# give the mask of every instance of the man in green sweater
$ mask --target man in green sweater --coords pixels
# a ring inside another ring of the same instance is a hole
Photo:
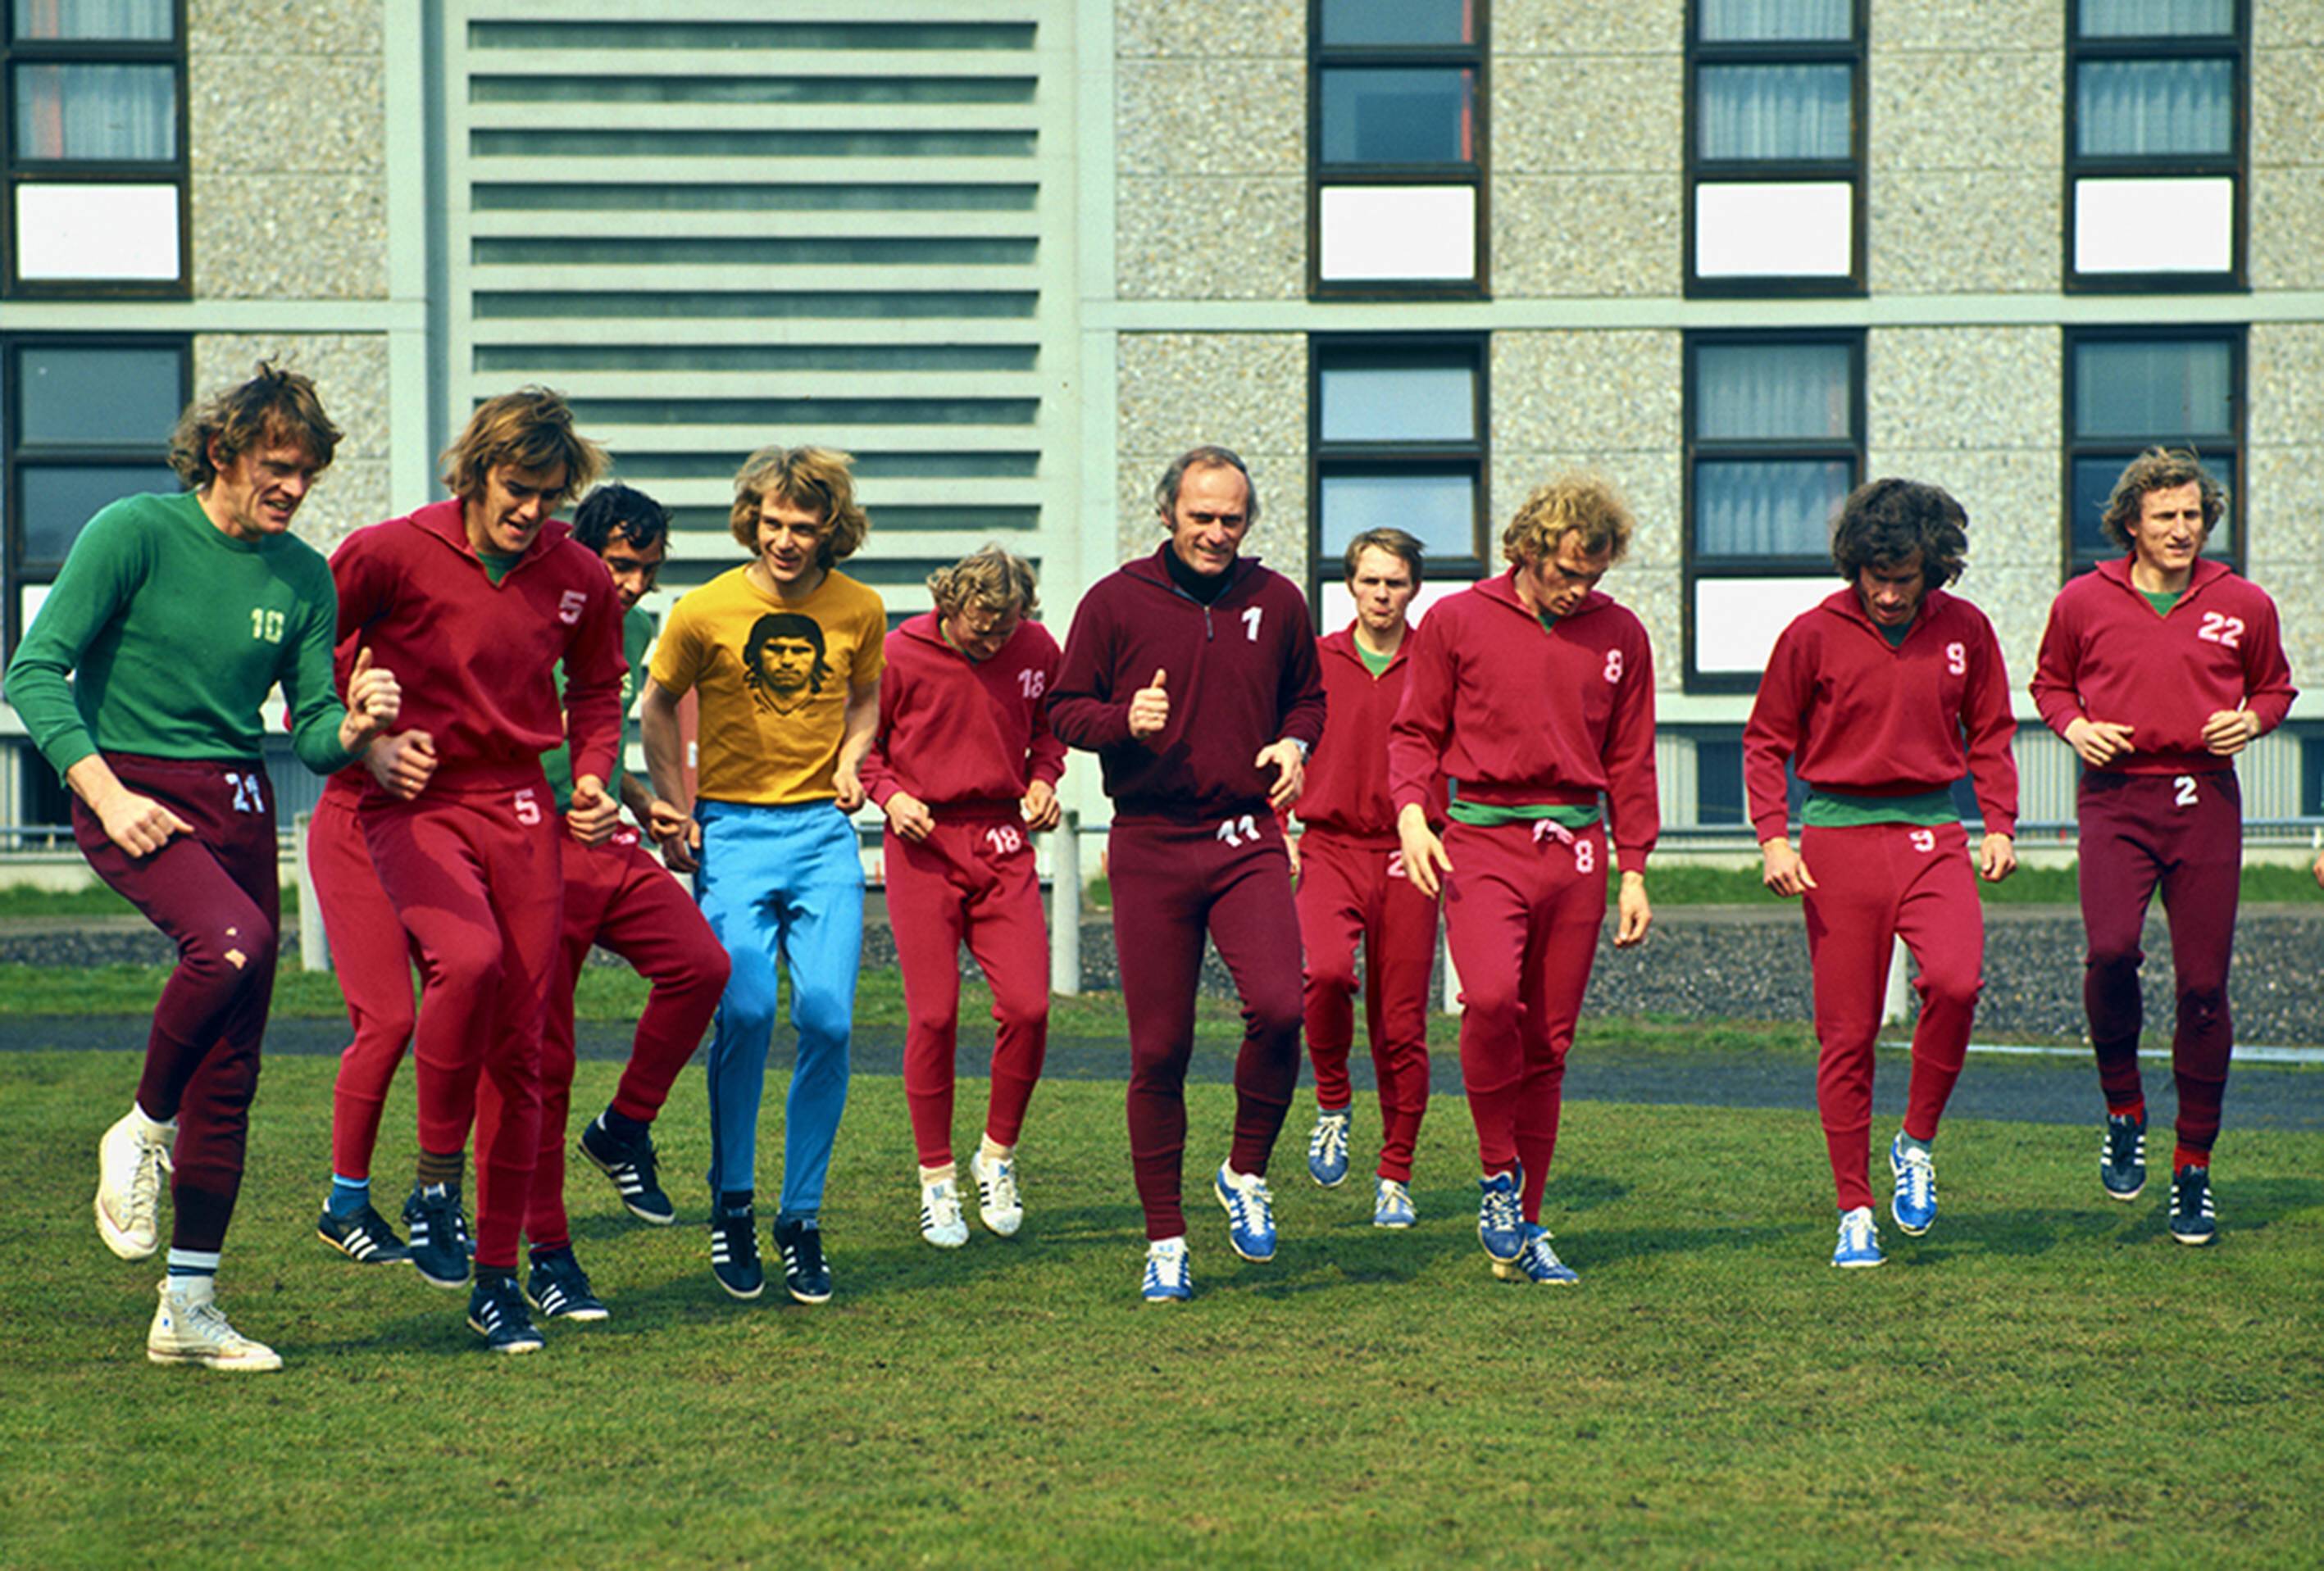
[[[401,699],[393,675],[358,655],[345,708],[334,693],[331,666],[337,598],[325,558],[287,531],[339,438],[308,378],[262,365],[252,380],[189,408],[171,437],[171,463],[191,489],[182,495],[136,495],[107,505],[85,527],[5,675],[5,696],[72,793],[75,836],[94,870],[178,943],[180,960],[157,1003],[135,1104],[101,1139],[95,1220],[104,1243],[124,1260],[154,1254],[161,1174],[172,1171],[173,1230],[147,1351],[152,1362],[259,1372],[281,1367],[276,1353],[235,1330],[215,1302],[215,1272],[237,1193],[276,958],[279,908],[274,800],[262,761],[262,703],[281,684],[297,756],[320,774],[349,764],[396,718]]]

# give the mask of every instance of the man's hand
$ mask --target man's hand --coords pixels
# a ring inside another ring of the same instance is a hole
[[[657,796],[651,805],[649,831],[659,848],[667,866],[675,873],[689,874],[698,870],[702,835],[698,822],[673,804]]]
[[[1618,948],[1635,947],[1645,941],[1653,919],[1643,872],[1625,870],[1620,876],[1618,905],[1618,923],[1614,942]]]
[[[2216,756],[2232,756],[2241,751],[2260,734],[2260,724],[2256,717],[2245,709],[2216,711],[2205,721],[2201,734],[2206,749]]]
[[[438,762],[431,734],[420,730],[376,736],[367,746],[364,761],[375,781],[392,795],[407,801],[417,798],[426,787]]]
[[[1978,850],[1978,869],[1980,877],[1989,883],[1999,883],[2009,876],[2018,866],[2012,836],[1997,833],[1987,833],[1981,838]]]
[[[1169,701],[1166,691],[1167,671],[1157,668],[1151,684],[1133,694],[1129,706],[1128,721],[1130,733],[1134,739],[1143,740],[1157,733],[1166,727],[1169,715]]]
[[[568,829],[577,841],[587,846],[602,845],[610,840],[619,827],[619,802],[604,789],[603,781],[594,775],[576,778],[567,816]]]
[[[1259,750],[1254,759],[1254,767],[1264,767],[1273,764],[1278,773],[1268,793],[1269,807],[1278,813],[1285,812],[1296,801],[1304,786],[1305,753],[1296,741],[1286,737]]]
[[[867,798],[856,766],[853,761],[843,758],[834,770],[835,804],[843,813],[852,814],[863,805]]]
[[[1020,815],[1029,830],[1037,832],[1056,829],[1062,819],[1062,808],[1052,783],[1042,779],[1033,779],[1020,803]]]
[[[1763,842],[1763,884],[1771,891],[1784,897],[1798,897],[1807,889],[1818,887],[1803,859],[1791,846],[1786,839],[1779,836]]]
[[[917,842],[926,840],[934,828],[934,819],[926,804],[908,792],[898,790],[881,805],[890,829],[906,841]]]
[[[123,787],[100,804],[92,804],[109,841],[134,857],[144,857],[161,850],[175,833],[193,833],[192,828],[163,804]]]
[[[1416,804],[1403,808],[1398,814],[1397,826],[1406,875],[1421,893],[1434,899],[1443,889],[1443,876],[1453,869],[1441,841],[1427,824],[1425,809]]]
[[[2134,730],[2132,726],[2117,722],[2092,721],[2085,717],[2078,717],[2066,728],[2065,739],[2085,763],[2094,767],[2101,767],[2133,750],[2131,740]]]
[[[371,650],[365,646],[359,650],[349,677],[346,715],[339,729],[338,739],[341,750],[352,754],[361,751],[374,737],[385,733],[400,714],[400,687],[392,672],[374,666]]]

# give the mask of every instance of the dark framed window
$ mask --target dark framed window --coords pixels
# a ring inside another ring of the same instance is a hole
[[[1464,586],[1489,572],[1487,339],[1482,335],[1318,335],[1311,341],[1311,548],[1308,588],[1319,631],[1343,626],[1353,614],[1344,583],[1343,556],[1351,538],[1374,528],[1397,527],[1421,539],[1426,555],[1423,599]]]
[[[5,507],[4,556],[5,607],[0,607],[7,652],[14,650],[84,524],[101,508],[124,495],[182,489],[166,457],[169,434],[190,396],[190,347],[185,336],[127,335],[13,336],[0,340],[0,507]]]
[[[0,102],[5,102],[0,163],[0,290],[15,297],[184,295],[189,289],[185,30],[184,0],[0,0]]]
[[[2082,289],[2238,289],[2244,286],[2250,28],[2248,0],[2069,0],[2067,28],[2065,284]]]
[[[1699,295],[1848,294],[1865,289],[1866,0],[1690,0],[1687,45],[1685,245],[1687,292]]]
[[[1683,611],[1688,691],[1747,693],[1756,685],[1774,640],[1789,620],[1837,588],[1829,555],[1829,522],[1864,472],[1863,335],[1857,330],[1792,333],[1698,333],[1686,338]]]
[[[1309,289],[1318,298],[1478,298],[1487,293],[1487,108],[1489,98],[1486,3],[1482,0],[1310,0],[1309,187]]]
[[[2244,558],[2241,492],[2245,415],[2245,339],[2241,328],[2217,329],[2070,328],[2066,335],[2064,429],[2066,434],[2064,572],[2070,576],[2123,553],[2104,533],[2101,519],[2115,482],[2130,460],[2152,446],[2192,449],[2228,491],[2227,509],[2205,542],[2205,554],[2240,567]]]

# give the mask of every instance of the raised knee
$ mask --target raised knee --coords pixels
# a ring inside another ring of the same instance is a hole
[[[1353,993],[1358,982],[1353,955],[1337,956],[1311,952],[1307,958],[1306,983],[1308,987],[1344,996]]]
[[[795,977],[791,1020],[802,1038],[812,1037],[826,1040],[843,1039],[848,1035],[852,1023],[853,1004],[852,990],[799,986]]]
[[[1981,993],[1983,978],[1976,972],[1939,971],[1922,975],[1919,983],[1924,1008],[1934,1007],[1959,1009],[1973,1009]]]

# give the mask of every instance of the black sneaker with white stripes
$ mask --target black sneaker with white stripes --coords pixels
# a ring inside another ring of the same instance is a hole
[[[2109,1114],[2103,1132],[2100,1160],[2102,1186],[2109,1198],[2125,1203],[2136,1199],[2147,1181],[2144,1144],[2147,1124],[2144,1112],[2135,1115]]]
[[[650,1132],[625,1144],[606,1130],[602,1115],[585,1127],[577,1144],[582,1155],[608,1176],[625,1207],[638,1218],[657,1226],[669,1226],[675,1218],[675,1207],[658,1183],[658,1157]]]
[[[416,1183],[403,1208],[402,1217],[410,1236],[408,1250],[410,1262],[422,1279],[438,1287],[452,1291],[468,1284],[473,1254],[457,1185],[436,1184],[422,1186]]]
[[[525,1291],[528,1300],[546,1318],[567,1318],[576,1321],[602,1321],[610,1318],[606,1306],[594,1293],[588,1278],[569,1245],[559,1249],[533,1251],[530,1270]]]
[[[824,1256],[818,1223],[811,1218],[787,1222],[778,1221],[772,1231],[774,1240],[783,1257],[787,1289],[796,1301],[815,1306],[828,1301],[833,1293],[832,1278]]]
[[[710,1225],[712,1269],[720,1286],[733,1297],[742,1300],[757,1299],[763,1290],[764,1279],[755,1229],[755,1209],[747,1206],[733,1210],[714,1209]]]
[[[319,1216],[317,1229],[318,1237],[349,1259],[363,1264],[409,1263],[410,1250],[384,1219],[367,1202],[353,1214],[342,1217],[327,1208]]]
[[[466,1318],[467,1325],[484,1337],[486,1346],[492,1352],[514,1355],[538,1351],[545,1343],[531,1321],[513,1273],[487,1272],[480,1275],[471,1297]]]
[[[2217,1237],[2218,1226],[2207,1166],[2184,1165],[2176,1169],[2173,1176],[2170,1228],[2172,1237],[2181,1244],[2199,1246],[2211,1245]]]

